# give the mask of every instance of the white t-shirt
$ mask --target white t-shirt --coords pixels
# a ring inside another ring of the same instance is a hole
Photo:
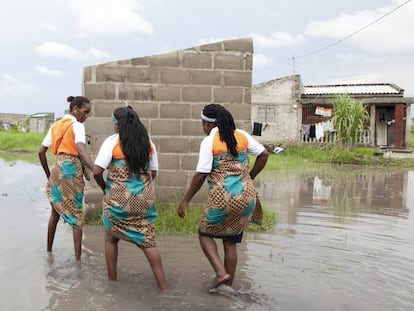
[[[85,128],[83,123],[77,121],[75,117],[71,115],[66,115],[62,118],[67,119],[72,119],[73,121],[73,130],[75,138],[75,144],[80,143],[82,143],[86,144],[86,139]],[[56,122],[49,128],[48,132],[44,138],[42,142],[42,145],[48,148],[50,148],[52,144],[52,132],[51,134],[52,129],[56,123]]]
[[[119,138],[119,134],[115,133],[105,139],[101,146],[97,156],[94,164],[104,169],[108,167],[112,160],[113,150]],[[152,146],[153,150],[152,156],[149,162],[149,169],[154,171],[158,170],[158,159],[156,149],[154,143],[150,142]]]
[[[219,128],[215,127],[211,131],[209,135],[203,139],[200,145],[199,158],[197,166],[196,171],[202,173],[210,173],[212,168],[213,158],[213,143],[214,137]],[[245,135],[248,141],[247,153],[257,156],[261,154],[265,150],[264,146],[257,141],[249,134],[245,131],[240,129],[236,129],[236,131],[240,132]]]

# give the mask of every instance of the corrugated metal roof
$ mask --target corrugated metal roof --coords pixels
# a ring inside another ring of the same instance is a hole
[[[390,84],[348,84],[344,85],[326,85],[304,86],[304,91],[302,95],[323,95],[346,94],[344,93],[351,94],[401,94],[402,96],[404,90],[394,85]]]

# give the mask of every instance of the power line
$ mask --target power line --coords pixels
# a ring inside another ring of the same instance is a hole
[[[292,60],[295,61],[295,59],[309,56],[315,54],[319,53],[336,45],[342,42],[359,33],[371,26],[383,19],[397,10],[409,3],[412,0],[407,0],[390,11],[373,21],[359,29],[355,31],[341,39],[335,42],[317,50],[301,55],[292,57]]]

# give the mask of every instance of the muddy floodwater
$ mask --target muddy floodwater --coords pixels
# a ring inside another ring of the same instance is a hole
[[[206,288],[214,275],[201,251],[196,236],[158,236],[157,241],[162,257],[170,290],[163,292],[158,291],[149,267],[141,251],[129,243],[120,242],[118,269],[118,282],[107,282],[103,249],[103,233],[100,227],[88,226],[84,228],[82,263],[75,263],[71,229],[67,224],[59,223],[52,255],[46,253],[46,233],[50,207],[44,193],[45,178],[41,166],[24,162],[8,163],[0,160],[0,206],[1,210],[0,243],[0,286],[1,310],[316,310],[414,310],[414,171],[375,169],[330,166],[302,171],[265,173],[256,183],[263,202],[277,212],[278,221],[276,226],[265,234],[246,234],[243,242],[239,247],[239,264],[233,290],[225,287],[212,294],[207,293]]]

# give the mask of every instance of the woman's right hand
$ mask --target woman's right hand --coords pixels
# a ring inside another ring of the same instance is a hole
[[[181,218],[185,217],[185,211],[188,207],[188,202],[184,201],[182,201],[179,206],[177,210],[178,216]]]

